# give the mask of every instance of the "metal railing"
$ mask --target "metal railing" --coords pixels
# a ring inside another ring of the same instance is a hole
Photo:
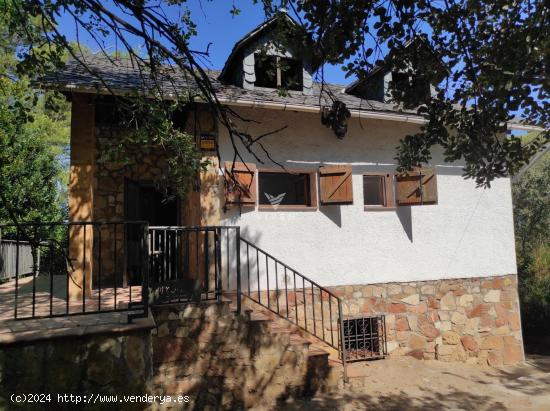
[[[113,222],[31,223],[0,225],[0,241],[9,240],[15,247],[14,278],[0,285],[0,319],[23,319],[65,316],[123,311],[132,311],[130,318],[147,315],[149,298],[148,277],[147,222]],[[20,271],[22,254],[22,247],[30,247],[32,260],[30,274],[24,278]]]
[[[243,275],[243,295],[292,323],[321,340],[328,345],[338,351],[346,373],[346,345],[344,345],[342,300],[334,293],[306,277],[249,241],[241,237],[243,264],[241,271]]]
[[[237,290],[240,294],[239,253],[238,249],[240,236],[240,227],[224,226],[192,227],[173,226],[163,227],[154,226],[148,228],[148,247],[151,278],[152,301],[160,304],[219,299],[223,291]],[[240,313],[240,297],[237,309]]]

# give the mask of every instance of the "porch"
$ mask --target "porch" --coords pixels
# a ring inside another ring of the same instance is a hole
[[[358,321],[344,320],[341,297],[312,281],[249,241],[241,237],[239,227],[150,227],[146,222],[113,222],[47,223],[1,227],[16,252],[11,252],[16,261],[3,262],[14,271],[5,275],[9,279],[0,285],[0,319],[9,330],[30,330],[24,321],[57,318],[55,322],[43,322],[45,329],[57,325],[68,327],[86,324],[85,315],[94,315],[93,323],[101,323],[103,315],[118,314],[117,323],[125,314],[128,323],[149,316],[149,306],[155,305],[220,301],[225,297],[233,301],[235,312],[247,314],[257,307],[298,328],[304,336],[318,341],[328,349],[335,351],[337,359],[357,360],[383,357],[386,352],[384,316]],[[21,256],[26,253],[28,257],[21,266]],[[247,301],[247,310],[240,308]]]

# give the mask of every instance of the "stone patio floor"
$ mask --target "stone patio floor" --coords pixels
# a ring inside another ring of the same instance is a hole
[[[36,277],[35,290],[35,306],[34,317],[62,315],[50,318],[33,318],[32,305],[32,294],[33,286],[32,276],[20,278],[18,283],[17,312],[18,320],[14,319],[15,311],[15,280],[0,284],[0,344],[11,343],[23,340],[27,341],[39,338],[82,335],[93,332],[125,330],[133,326],[128,324],[128,311],[106,312],[114,310],[115,306],[120,310],[126,310],[129,302],[141,302],[141,286],[135,286],[116,289],[116,305],[115,301],[115,289],[111,287],[101,289],[101,304],[99,304],[99,290],[93,289],[83,305],[82,300],[71,300],[68,306],[66,301],[66,276],[54,276],[52,283],[48,275],[40,275]],[[53,294],[49,291],[53,285]],[[71,315],[66,316],[67,310]],[[84,310],[88,314],[81,314]]]
[[[550,411],[550,356],[530,355],[525,364],[495,368],[459,363],[448,363],[431,360],[420,361],[409,357],[399,357],[365,363],[356,363],[350,367],[350,375],[355,375],[355,386],[335,393],[320,395],[311,400],[297,401],[280,405],[277,410],[296,411],[300,410],[317,411],[339,410],[430,411],[435,410],[494,411]],[[364,376],[363,383],[359,377]]]

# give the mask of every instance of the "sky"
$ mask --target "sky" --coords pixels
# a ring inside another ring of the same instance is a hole
[[[191,49],[205,52],[210,42],[209,59],[204,62],[207,68],[218,69],[222,68],[235,43],[265,20],[266,18],[261,4],[254,5],[252,0],[235,0],[234,3],[242,12],[234,18],[230,13],[233,2],[226,0],[190,0],[184,4],[189,7],[194,21],[197,25],[198,35],[191,40]],[[340,67],[330,66],[325,66],[325,80],[330,83],[345,84],[352,83],[352,79],[346,79],[344,73]],[[62,17],[59,21],[58,29],[70,39],[76,41],[77,38],[73,20],[68,17]],[[82,43],[88,45],[93,52],[100,50],[98,46],[87,36],[81,32],[79,38]],[[114,38],[110,44],[107,40],[106,46],[115,51],[115,43]],[[173,17],[178,18],[177,14],[174,9]],[[134,44],[137,48],[140,44]]]

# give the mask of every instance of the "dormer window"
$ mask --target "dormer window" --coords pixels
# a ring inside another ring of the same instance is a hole
[[[300,60],[284,57],[256,53],[254,56],[254,67],[256,80],[254,85],[258,87],[273,88],[282,88],[288,90],[303,91],[303,65]]]
[[[398,92],[402,95],[403,103],[406,107],[416,107],[428,101],[430,97],[430,83],[423,75],[410,75],[407,73],[393,71],[392,74],[392,81]]]

